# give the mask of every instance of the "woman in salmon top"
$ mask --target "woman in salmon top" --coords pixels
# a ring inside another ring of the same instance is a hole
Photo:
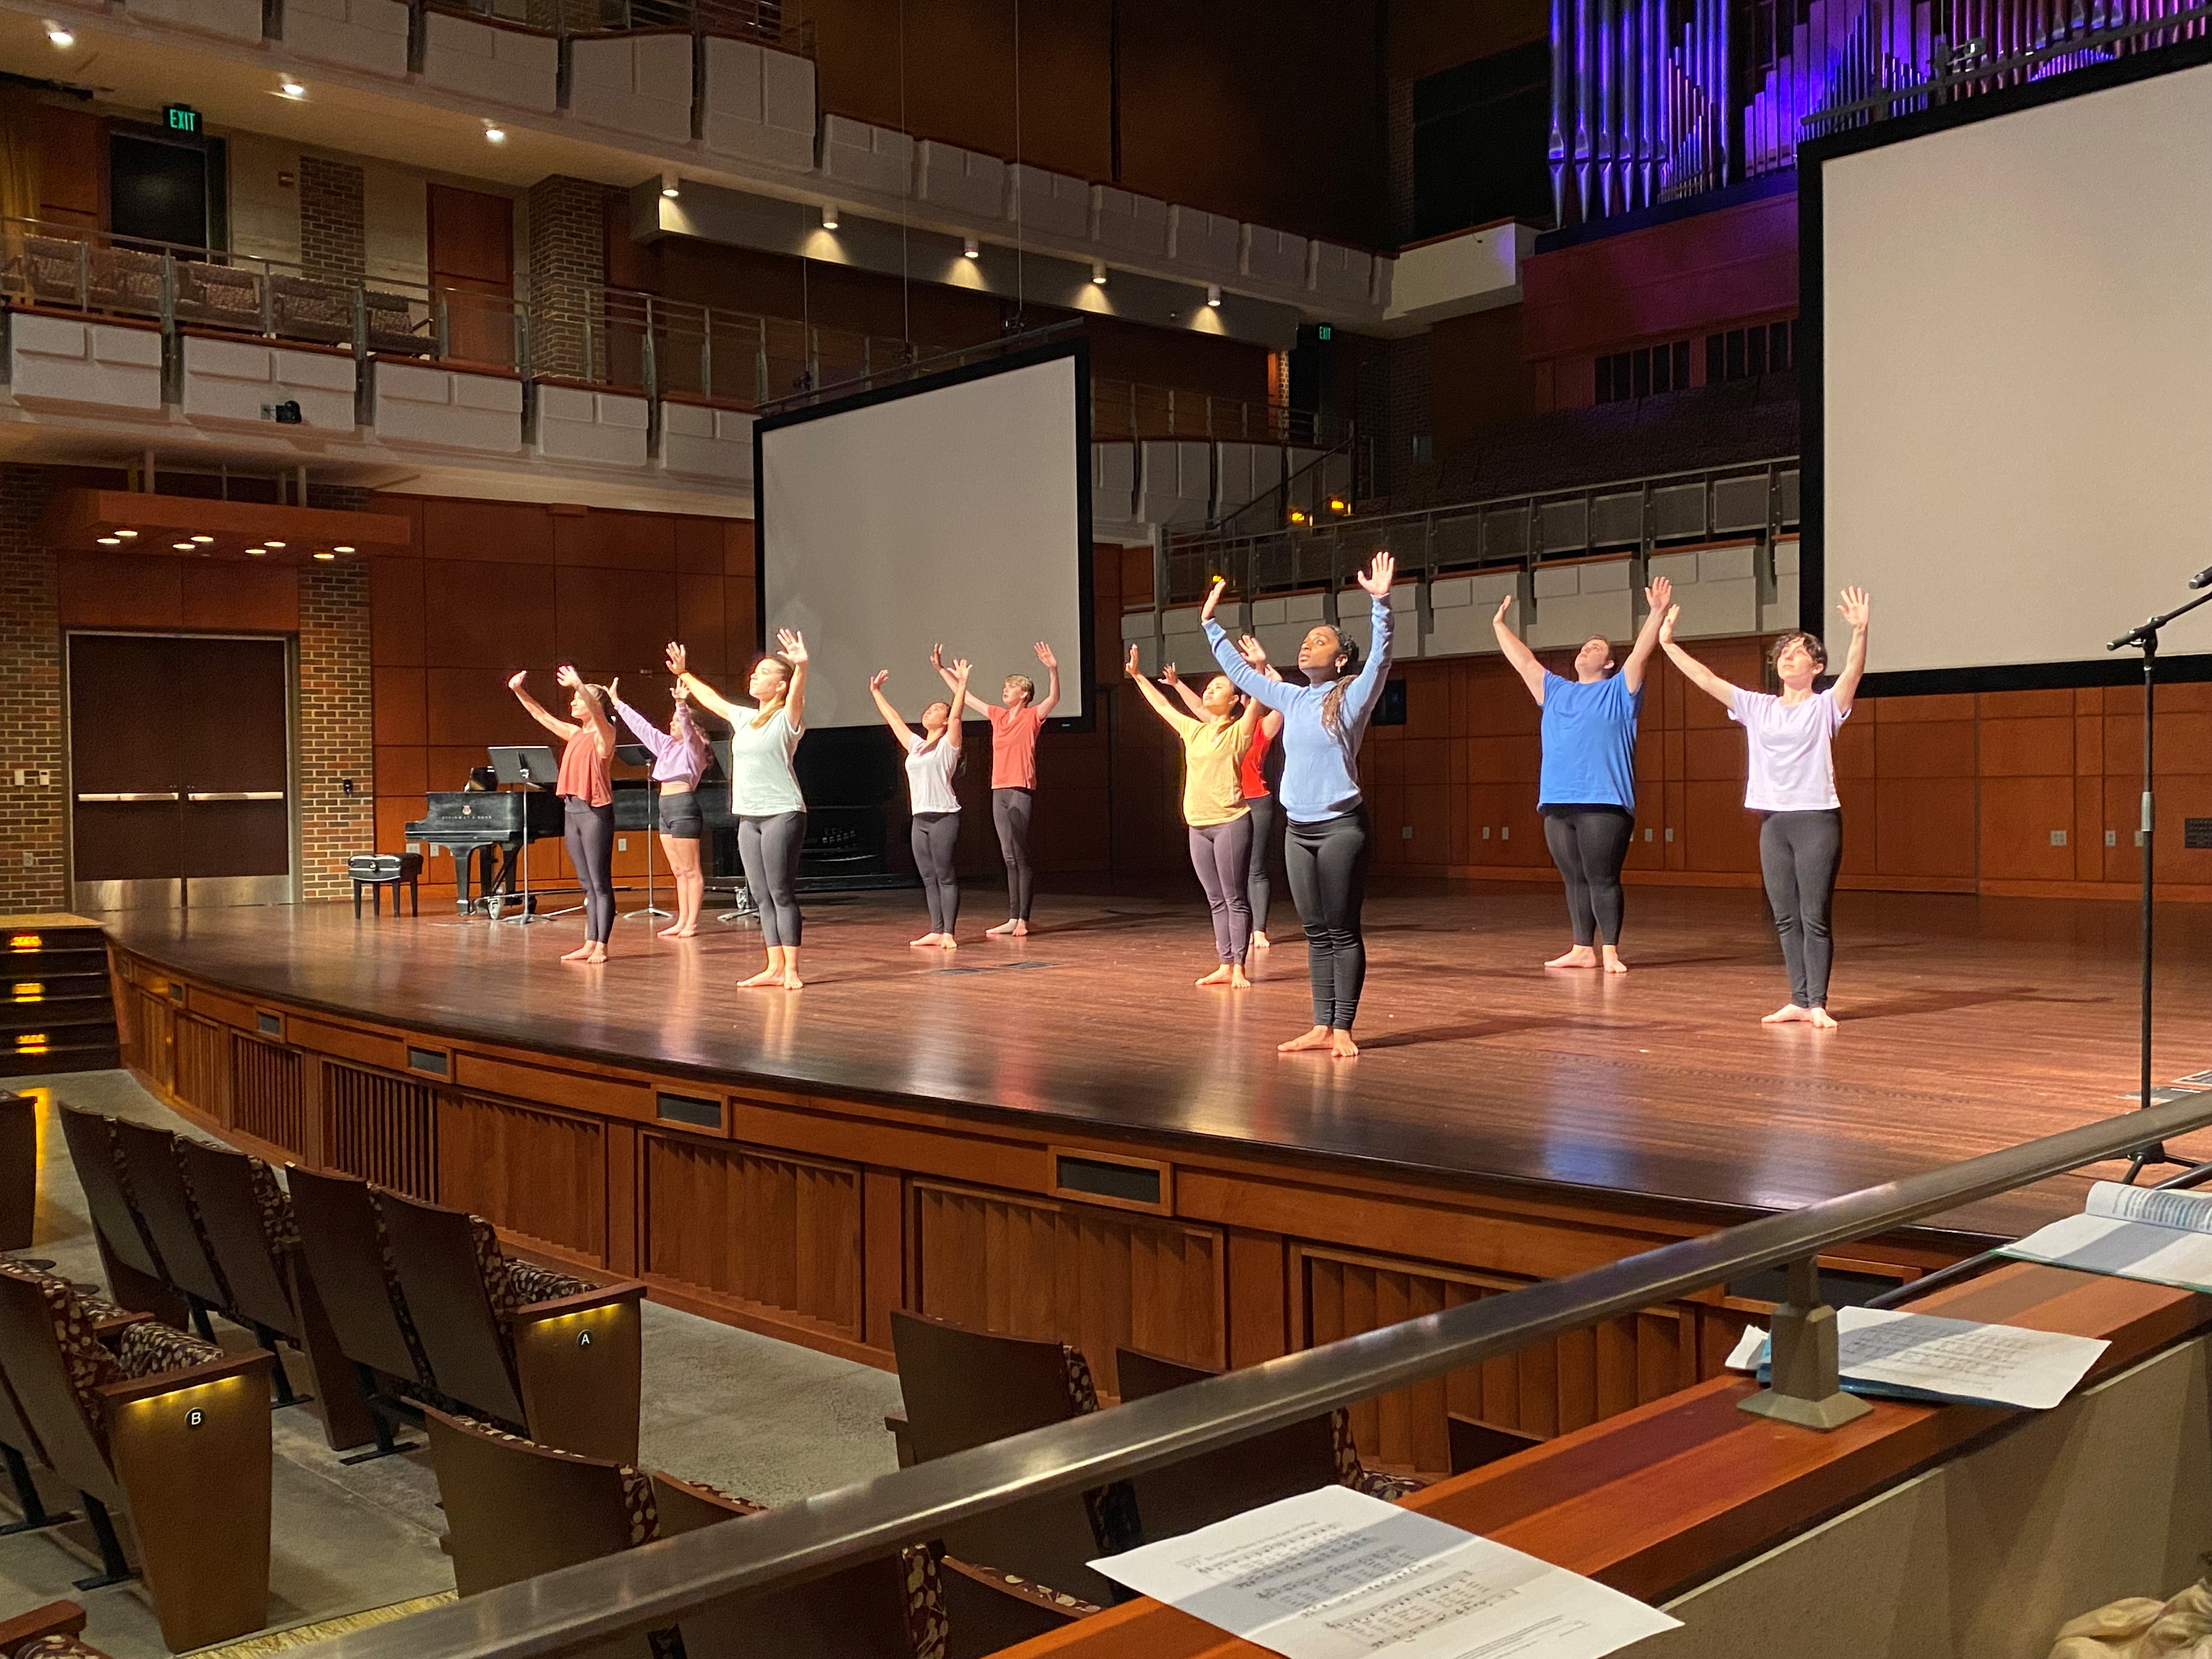
[[[524,688],[528,671],[517,672],[507,683],[530,715],[564,743],[556,788],[564,805],[564,841],[585,897],[586,934],[586,943],[562,960],[596,964],[605,961],[616,911],[611,870],[614,831],[613,800],[609,769],[615,746],[612,697],[605,688],[584,683],[573,665],[562,665],[556,673],[557,683],[571,692],[570,721],[550,714]]]
[[[968,710],[990,720],[993,729],[993,816],[1008,873],[1009,916],[1006,922],[987,930],[987,937],[1028,934],[1034,880],[1028,844],[1036,782],[1036,746],[1042,724],[1057,705],[1060,688],[1056,659],[1048,643],[1037,641],[1033,649],[1049,676],[1048,693],[1041,702],[1036,701],[1034,682],[1025,675],[1011,675],[1003,683],[1001,705],[989,705],[963,690],[961,694]],[[945,663],[941,645],[932,649],[931,661],[950,688],[955,684],[954,672]]]

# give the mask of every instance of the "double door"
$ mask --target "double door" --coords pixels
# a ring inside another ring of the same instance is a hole
[[[288,646],[283,639],[80,634],[68,639],[72,858],[76,903],[81,909],[289,902],[294,895]]]

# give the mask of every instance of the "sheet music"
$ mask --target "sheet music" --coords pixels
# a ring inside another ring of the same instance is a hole
[[[2100,1181],[2092,1186],[2083,1213],[2057,1221],[2001,1249],[2004,1256],[2212,1292],[2212,1200],[2190,1194],[2148,1191]]]
[[[1848,1307],[1837,1310],[1839,1370],[1845,1385],[1861,1383],[1954,1399],[2045,1410],[2060,1404],[2110,1345],[2103,1340],[1889,1310]],[[1768,1358],[1766,1334],[1752,1327],[1725,1362],[1732,1368],[1756,1371]]]
[[[1091,1564],[1110,1578],[1291,1659],[1348,1659],[1386,1650],[1395,1659],[1594,1659],[1680,1622],[1613,1589],[1439,1521],[1336,1485],[1257,1509],[1200,1530]]]

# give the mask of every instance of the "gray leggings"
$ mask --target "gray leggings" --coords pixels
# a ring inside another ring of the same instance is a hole
[[[1241,964],[1245,960],[1252,929],[1252,915],[1247,895],[1252,834],[1251,815],[1248,812],[1224,823],[1188,827],[1188,852],[1194,869],[1208,899],[1218,958],[1223,963]]]
[[[1829,915],[1842,852],[1839,809],[1770,812],[1762,823],[1759,837],[1760,859],[1765,889],[1790,980],[1792,1003],[1802,1009],[1825,1008],[1833,950]]]
[[[909,823],[912,853],[925,890],[933,932],[950,935],[955,931],[961,901],[957,873],[957,851],[961,815],[956,811],[914,814]]]
[[[1033,885],[1033,872],[1030,860],[1029,842],[1035,791],[1022,787],[997,787],[992,791],[994,820],[1007,870],[1008,920],[1030,920]]]
[[[805,836],[806,813],[798,810],[767,817],[741,816],[738,830],[738,852],[746,882],[756,905],[765,945],[797,947],[801,942],[802,921],[796,896],[798,871]]]
[[[1364,803],[1351,811],[1314,823],[1291,822],[1286,831],[1286,872],[1306,935],[1315,1024],[1349,1032],[1355,1020],[1365,972],[1362,914],[1370,859],[1370,818]]]
[[[592,806],[588,801],[574,796],[564,798],[564,837],[568,857],[577,874],[585,902],[587,941],[605,944],[611,936],[616,906],[611,870],[615,828],[613,806]]]
[[[1248,866],[1247,884],[1253,933],[1265,933],[1272,896],[1271,857],[1282,841],[1283,812],[1278,796],[1270,793],[1245,799],[1252,828],[1250,856]]]

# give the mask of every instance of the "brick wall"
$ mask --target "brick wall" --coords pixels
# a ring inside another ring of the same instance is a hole
[[[299,188],[301,261],[308,271],[332,276],[359,276],[365,270],[364,170],[360,166],[303,155],[300,161]]]
[[[606,282],[605,231],[608,201],[619,194],[595,182],[554,174],[531,187],[526,203],[529,295],[533,308],[532,356],[534,368],[540,373],[582,376],[594,367],[592,343],[587,340],[588,289]]]
[[[67,908],[64,848],[64,750],[61,690],[61,649],[55,560],[34,534],[52,487],[51,475],[35,467],[0,465],[0,912]],[[28,781],[20,787],[14,782],[16,769],[26,769]]]
[[[298,783],[301,797],[301,895],[306,900],[347,897],[352,890],[343,873],[348,855],[374,849],[374,779],[368,566],[362,562],[302,566],[299,580],[299,731]]]

